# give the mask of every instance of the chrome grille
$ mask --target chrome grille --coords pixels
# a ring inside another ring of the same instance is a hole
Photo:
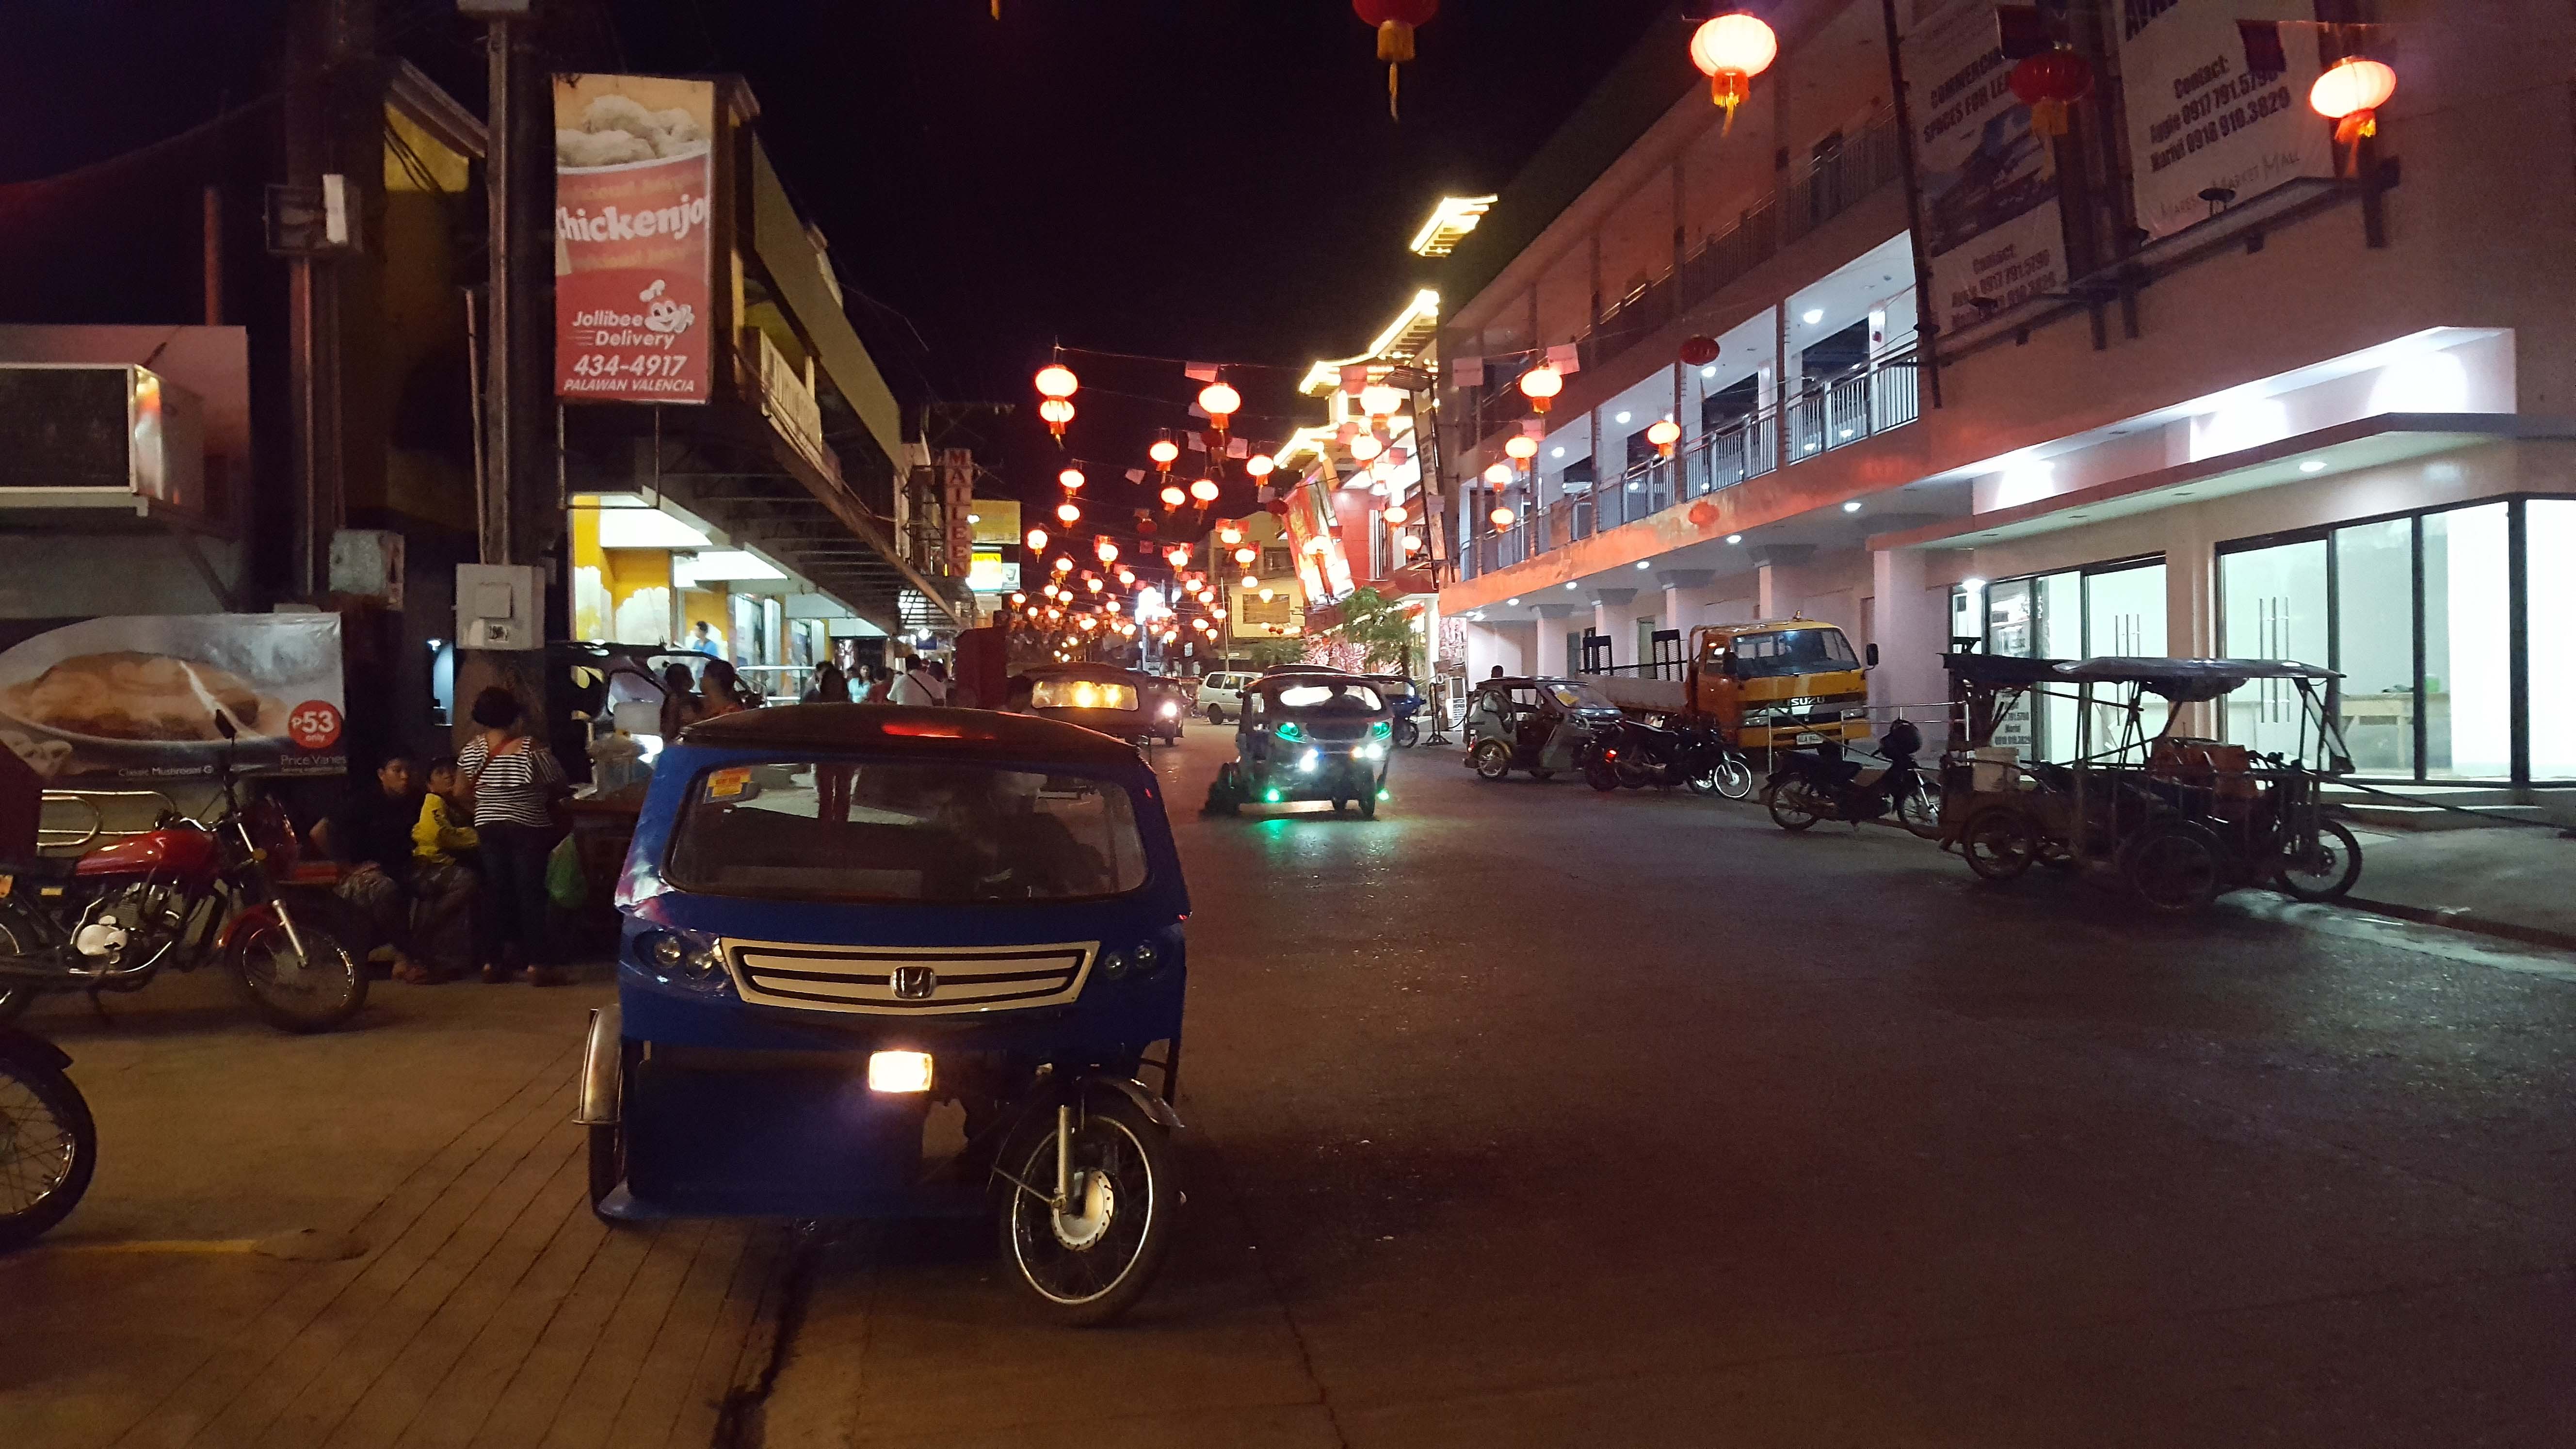
[[[1020,946],[915,948],[824,945],[728,940],[723,943],[724,958],[737,990],[748,1003],[784,1008],[893,1016],[944,1015],[1039,1008],[1075,1000],[1098,953],[1098,942]]]

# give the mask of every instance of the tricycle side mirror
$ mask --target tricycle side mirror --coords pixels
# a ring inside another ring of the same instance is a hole
[[[1880,652],[1879,645],[1873,641],[1865,645],[1865,667],[1876,668],[1880,663]]]

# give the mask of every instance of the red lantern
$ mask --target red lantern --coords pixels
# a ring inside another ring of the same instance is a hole
[[[1149,455],[1159,471],[1168,473],[1181,450],[1166,436],[1158,440],[1149,447]]]
[[[1058,363],[1043,368],[1035,375],[1034,384],[1043,397],[1057,399],[1069,399],[1079,388],[1078,378],[1071,370]]]
[[[1680,434],[1680,428],[1672,419],[1666,418],[1657,421],[1646,430],[1647,439],[1657,450],[1662,457],[1669,458],[1673,456]]]
[[[2392,98],[2396,79],[2393,70],[2381,62],[2347,56],[2321,74],[2311,88],[2310,104],[2321,116],[2338,121],[2335,137],[2337,144],[2348,144],[2376,134],[2376,109]]]
[[[1733,113],[1749,94],[1749,80],[1767,70],[1778,54],[1777,37],[1768,25],[1752,15],[1733,13],[1709,19],[1696,30],[1689,47],[1693,64],[1711,79],[1712,100],[1727,113],[1721,134],[1731,129]]]
[[[1534,412],[1543,414],[1548,411],[1551,400],[1561,392],[1563,384],[1562,374],[1554,367],[1543,363],[1523,373],[1518,381],[1518,388],[1529,400]]]
[[[1183,490],[1177,485],[1167,485],[1160,492],[1161,501],[1167,509],[1177,509],[1182,506],[1186,496]]]
[[[1211,479],[1203,478],[1191,484],[1189,491],[1191,496],[1203,504],[1213,502],[1219,495],[1219,486]]]
[[[1199,407],[1210,417],[1215,432],[1222,438],[1228,432],[1230,416],[1240,407],[1241,398],[1237,390],[1220,381],[1212,383],[1198,394]]]
[[[1687,338],[1682,345],[1679,353],[1680,361],[1689,367],[1704,367],[1715,363],[1720,355],[1720,345],[1716,339],[1703,335]]]
[[[2090,94],[2094,79],[2091,64],[2071,49],[2060,47],[2024,58],[2009,76],[2009,84],[2016,97],[2030,108],[2032,133],[2045,139],[2066,135],[2068,106]]]
[[[1414,29],[1429,22],[1437,13],[1439,0],[1353,0],[1354,14],[1377,31],[1377,58],[1388,63],[1388,89],[1390,118],[1398,117],[1398,80],[1400,64],[1415,59]]]
[[[1045,421],[1054,437],[1061,442],[1067,424],[1075,417],[1076,409],[1070,401],[1060,398],[1047,398],[1042,401],[1038,409],[1040,417]]]

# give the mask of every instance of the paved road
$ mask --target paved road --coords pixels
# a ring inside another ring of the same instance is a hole
[[[1193,1125],[1190,1234],[1155,1296],[1121,1329],[1077,1335],[1036,1327],[978,1239],[862,1234],[821,1254],[762,1426],[767,1445],[1049,1445],[1112,1434],[1124,1445],[2569,1444],[2576,1432],[2576,972],[2566,958],[2493,949],[2443,932],[2244,902],[2203,923],[2144,921],[2113,896],[2048,878],[2003,895],[1974,885],[1957,859],[1887,831],[1784,837],[1753,808],[1517,781],[1494,787],[1427,751],[1403,757],[1382,818],[1187,819],[1181,833],[1196,902],[1185,1114]],[[1213,730],[1162,758],[1177,802],[1193,805],[1221,753]]]

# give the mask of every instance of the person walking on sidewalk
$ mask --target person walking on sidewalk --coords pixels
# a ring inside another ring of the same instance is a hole
[[[928,661],[916,656],[903,674],[894,682],[891,692],[891,702],[898,705],[915,706],[938,706],[946,703],[946,685]]]
[[[552,798],[565,776],[552,751],[524,733],[522,705],[508,689],[493,685],[477,696],[470,718],[483,730],[459,755],[458,764],[473,798],[473,819],[489,881],[492,930],[484,951],[483,980],[492,983],[506,981],[515,962],[532,985],[559,985],[563,979],[553,960],[546,875],[549,855],[564,833],[551,814]]]

